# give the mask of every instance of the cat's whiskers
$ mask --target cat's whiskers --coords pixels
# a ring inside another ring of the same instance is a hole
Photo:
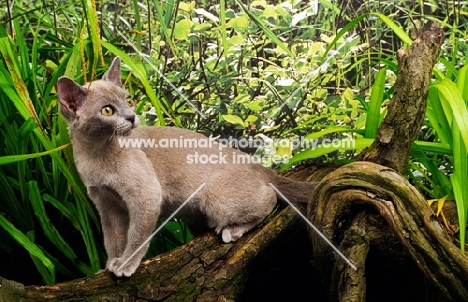
[[[109,137],[109,141],[113,141],[113,142],[117,141],[117,140],[119,136],[123,136],[122,132],[117,128],[115,128],[111,136]]]
[[[121,124],[119,125],[113,129],[113,131],[108,140],[109,142],[113,142],[117,141],[119,136],[127,136],[129,135],[132,128],[129,129],[129,127],[127,125]]]
[[[109,136],[108,141],[111,142],[116,142],[117,140],[116,135],[117,137],[116,133],[116,129],[114,129],[113,133]]]

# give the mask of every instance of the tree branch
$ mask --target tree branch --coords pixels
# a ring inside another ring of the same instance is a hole
[[[437,23],[432,23],[430,29],[426,31],[407,48],[398,50],[397,54],[398,64],[398,73],[394,88],[394,94],[388,106],[388,112],[378,130],[376,139],[370,147],[359,157],[363,160],[374,162],[392,168],[405,175],[411,150],[411,146],[419,133],[424,119],[429,85],[431,80],[433,66],[437,61],[444,38],[444,33]]]

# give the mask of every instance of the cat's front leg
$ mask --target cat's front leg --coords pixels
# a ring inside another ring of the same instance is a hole
[[[124,192],[123,197],[128,206],[129,220],[129,226],[127,234],[127,244],[122,256],[111,259],[108,264],[108,269],[114,273],[118,277],[124,276],[129,277],[135,272],[146,253],[149,246],[149,242],[145,243],[150,237],[155,227],[160,213],[161,193],[159,183],[148,183],[139,187],[139,190],[133,190]],[[138,192],[138,194],[133,193]]]
[[[110,260],[122,256],[127,244],[127,238],[129,219],[128,211],[126,205],[119,194],[114,190],[109,187],[103,186],[90,186],[88,189],[88,194],[95,204],[100,216],[104,240],[104,244],[108,258],[106,268],[108,268]]]

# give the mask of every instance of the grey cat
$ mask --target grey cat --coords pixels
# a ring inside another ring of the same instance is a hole
[[[82,87],[66,76],[58,79],[57,88],[61,113],[67,121],[77,169],[100,215],[108,260],[105,267],[119,277],[132,275],[138,267],[148,248],[148,243],[132,258],[128,259],[152,233],[161,214],[169,215],[204,184],[182,209],[180,213],[190,227],[206,226],[215,230],[226,243],[234,241],[259,224],[271,213],[277,202],[277,194],[270,184],[274,185],[291,202],[306,202],[316,183],[298,182],[283,177],[258,163],[237,163],[236,159],[247,154],[211,141],[211,146],[194,146],[187,148],[126,147],[121,145],[121,139],[152,139],[156,142],[175,140],[207,141],[205,136],[188,130],[170,127],[160,127],[138,126],[138,118],[135,113],[135,103],[130,99],[121,82],[120,72],[121,62],[117,56],[101,80],[93,81]],[[194,154],[202,155],[213,160],[203,163],[194,161]]]

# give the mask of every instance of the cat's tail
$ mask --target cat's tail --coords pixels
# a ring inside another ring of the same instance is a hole
[[[277,193],[277,197],[279,200],[286,201],[284,197],[289,201],[295,203],[308,203],[310,197],[312,192],[315,188],[318,183],[316,182],[307,182],[297,181],[278,175],[274,179],[271,183],[281,194]]]

